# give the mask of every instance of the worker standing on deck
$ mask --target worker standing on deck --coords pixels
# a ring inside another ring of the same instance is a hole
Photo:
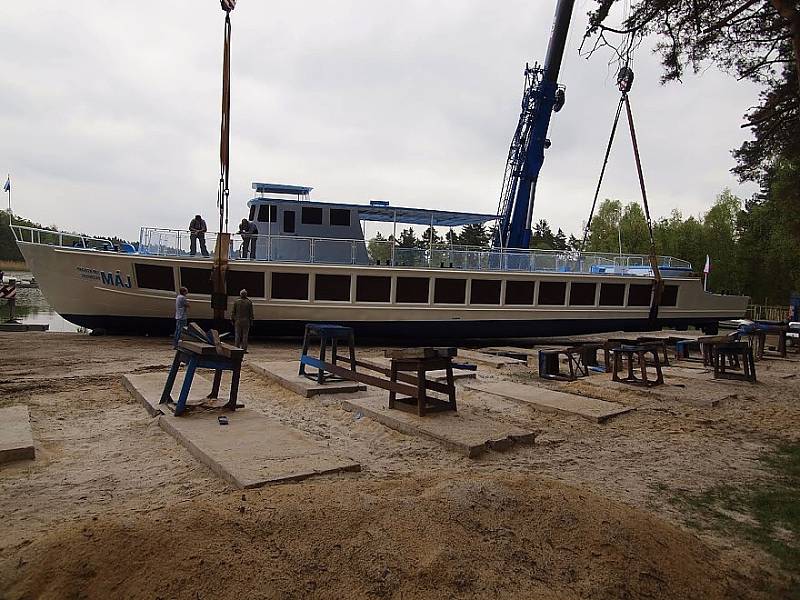
[[[241,235],[243,241],[241,258],[246,259],[248,258],[255,259],[256,241],[258,233],[258,228],[255,223],[243,218],[240,224],[238,233]],[[249,257],[248,254],[248,248],[249,250]]]
[[[248,345],[248,340],[250,327],[254,319],[253,303],[248,297],[248,293],[246,289],[240,290],[240,297],[234,302],[231,317],[234,326],[235,334],[235,345],[240,348],[247,351]]]
[[[182,331],[182,329],[188,325],[188,313],[190,305],[189,301],[187,297],[188,293],[188,289],[185,287],[181,287],[175,302],[175,314],[176,326],[175,330],[173,348],[177,349]]]
[[[199,241],[201,252],[204,257],[208,258],[209,254],[206,246],[205,235],[207,231],[207,227],[206,223],[198,213],[189,224],[190,238],[191,243],[190,252],[191,257],[196,255],[197,243]]]

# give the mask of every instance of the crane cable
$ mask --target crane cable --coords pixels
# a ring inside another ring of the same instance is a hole
[[[227,231],[228,225],[229,201],[229,174],[230,152],[230,63],[231,27],[230,12],[234,9],[236,0],[221,0],[221,5],[226,14],[225,18],[224,33],[222,100],[222,114],[220,132],[220,177],[217,203],[220,215],[220,232]]]
[[[608,143],[598,183],[596,189],[588,221],[585,227],[581,249],[585,250],[591,224],[612,148],[623,106],[627,117],[644,209],[648,228],[650,247],[648,256],[654,279],[649,315],[651,321],[657,319],[664,283],[659,268],[652,222],[634,122],[631,106],[628,94],[633,84],[634,74],[627,63],[619,72],[617,81],[621,94]]]

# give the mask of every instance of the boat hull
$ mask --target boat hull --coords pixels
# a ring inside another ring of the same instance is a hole
[[[749,298],[705,293],[698,279],[678,278],[666,281],[676,289],[671,304],[660,308],[657,320],[648,319],[648,305],[632,306],[633,288],[651,285],[651,278],[550,272],[502,272],[345,265],[341,266],[235,261],[230,266],[234,282],[249,280],[255,313],[252,335],[270,337],[301,335],[307,322],[333,322],[353,327],[358,337],[397,340],[443,340],[535,337],[623,331],[643,331],[667,327],[684,328],[692,326],[713,329],[718,321],[742,317]],[[174,297],[180,284],[190,287],[190,318],[206,326],[213,325],[208,279],[212,265],[209,260],[179,259],[19,243],[21,249],[44,294],[54,310],[77,325],[114,334],[137,335],[166,335],[174,329]],[[400,300],[399,279],[429,280],[427,301],[410,302]],[[277,281],[280,276],[306,281],[305,298],[286,298]],[[536,287],[536,300],[524,305],[508,303],[511,285]],[[385,282],[386,297],[377,302],[360,299],[362,282]],[[601,286],[624,286],[625,300],[614,306],[603,305]],[[560,304],[541,305],[541,290],[547,285],[563,290]],[[495,287],[498,292],[496,303],[488,306],[476,290]],[[438,287],[464,290],[459,303],[438,294]],[[581,304],[575,303],[581,284],[595,294]],[[331,283],[344,281],[345,289],[324,288]],[[149,281],[153,273],[167,274],[166,278]],[[345,296],[331,301],[332,291]],[[232,282],[229,295],[239,295]]]

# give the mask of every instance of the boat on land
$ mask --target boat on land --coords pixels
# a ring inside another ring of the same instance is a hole
[[[219,249],[211,259],[191,255],[189,232],[142,227],[138,244],[115,247],[108,240],[11,225],[18,245],[50,305],[66,319],[85,328],[123,334],[166,334],[174,329],[174,297],[182,285],[189,289],[192,319],[207,327],[220,325],[232,298],[245,288],[254,304],[255,320],[250,333],[259,336],[301,335],[307,322],[330,322],[352,327],[358,336],[396,341],[512,338],[695,327],[715,332],[719,321],[743,317],[749,298],[707,293],[687,261],[656,255],[651,227],[651,252],[646,256],[529,249],[536,184],[544,159],[550,119],[565,106],[565,88],[557,82],[575,0],[559,0],[545,65],[526,66],[521,112],[508,155],[497,215],[402,207],[383,202],[360,204],[313,201],[310,187],[254,182],[254,197],[248,201],[249,218],[258,231],[246,241],[256,253],[244,255],[241,236],[208,235],[208,246]],[[220,230],[228,210],[229,71],[230,9],[226,13],[220,194]],[[434,243],[435,228],[456,228],[495,221],[497,233],[486,248]],[[429,234],[427,246],[406,248],[397,243],[397,224],[425,226]],[[364,224],[368,222],[391,224],[392,237],[365,241]],[[627,67],[620,72],[621,106],[634,78]],[[644,211],[649,215],[641,170]]]
[[[657,259],[665,285],[656,319],[649,318],[654,277],[646,256],[462,246],[431,243],[422,248],[404,248],[394,241],[396,235],[384,240],[365,240],[363,222],[378,222],[396,232],[399,225],[454,228],[494,221],[497,216],[392,206],[385,202],[357,204],[312,201],[309,187],[253,183],[254,196],[248,203],[250,220],[256,224],[255,257],[243,257],[241,236],[233,236],[226,275],[227,295],[235,298],[245,288],[254,302],[255,320],[252,333],[261,336],[300,336],[307,322],[331,322],[353,327],[358,336],[399,340],[529,337],[656,329],[661,327],[714,329],[719,321],[742,317],[749,298],[706,293],[688,262],[667,256]],[[174,298],[181,285],[189,289],[192,319],[209,326],[213,324],[211,276],[214,257],[191,256],[189,231],[142,227],[139,242],[135,247],[115,248],[107,240],[12,225],[17,243],[50,305],[66,319],[80,326],[120,334],[168,334],[174,327]],[[214,234],[208,234],[208,247],[214,247]]]

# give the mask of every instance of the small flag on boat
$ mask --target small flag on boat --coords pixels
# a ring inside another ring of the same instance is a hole
[[[10,176],[8,176],[3,188],[3,191],[8,192],[12,189],[11,188]]]
[[[221,6],[224,11],[229,13],[230,12],[235,9],[236,0],[221,0]]]
[[[711,264],[710,257],[711,256],[707,255],[703,273],[707,275],[710,273],[711,269]]]

